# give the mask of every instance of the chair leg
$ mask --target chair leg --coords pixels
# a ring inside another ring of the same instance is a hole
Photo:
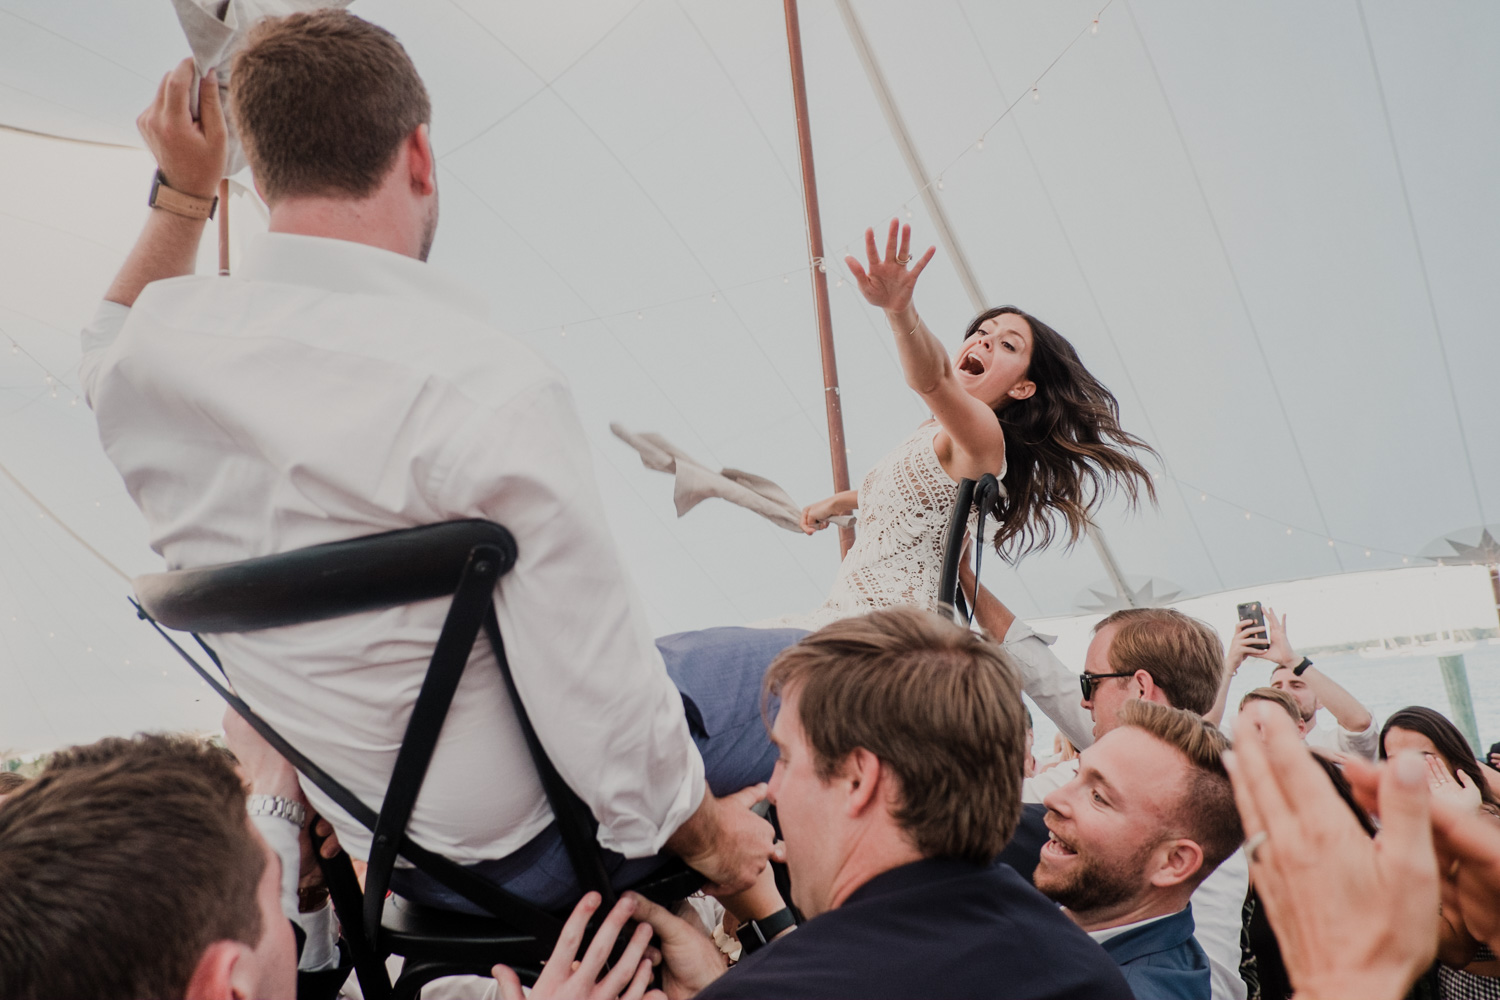
[[[391,1000],[393,987],[382,955],[362,932],[362,893],[348,854],[342,850],[331,860],[321,856],[321,838],[315,841],[318,863],[328,886],[343,937],[349,949],[364,1000]]]

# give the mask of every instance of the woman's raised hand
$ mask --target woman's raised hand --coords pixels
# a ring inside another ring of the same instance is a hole
[[[863,295],[869,303],[890,313],[901,313],[910,306],[916,280],[935,254],[935,247],[929,247],[922,257],[913,263],[910,256],[911,227],[893,219],[890,223],[884,258],[878,252],[873,228],[866,230],[867,271],[854,256],[847,256],[845,260]]]

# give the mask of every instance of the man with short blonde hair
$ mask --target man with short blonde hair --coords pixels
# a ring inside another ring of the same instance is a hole
[[[1212,978],[1206,954],[1194,939],[1192,892],[1240,845],[1242,834],[1232,788],[1221,759],[1229,743],[1215,727],[1192,712],[1138,700],[1121,708],[1118,725],[1081,753],[1079,774],[1068,784],[1047,794],[1047,824],[1051,834],[1033,876],[1036,886],[1057,902],[1116,959],[1137,997],[1209,1000]]]

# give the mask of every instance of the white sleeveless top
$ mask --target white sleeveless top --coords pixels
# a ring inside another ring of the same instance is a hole
[[[810,614],[792,615],[755,623],[756,627],[804,628],[812,631],[838,619],[864,614],[876,609],[904,605],[934,611],[943,563],[943,537],[957,502],[958,485],[941,466],[933,446],[941,425],[934,421],[921,426],[868,472],[860,486],[856,541],[844,559],[827,601]],[[972,533],[977,523],[977,512],[970,512],[969,528]],[[998,477],[1006,473],[1004,462]]]

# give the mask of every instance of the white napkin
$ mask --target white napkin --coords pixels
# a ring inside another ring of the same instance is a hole
[[[189,43],[196,66],[195,84],[190,97],[192,115],[198,117],[198,81],[211,69],[217,70],[221,104],[227,109],[229,80],[232,58],[239,48],[248,29],[262,18],[332,7],[345,8],[351,0],[172,0],[177,16]],[[239,172],[246,164],[233,124],[229,122],[225,177],[231,176]]]
[[[633,433],[616,423],[610,423],[611,432],[636,450],[647,468],[675,475],[674,500],[677,516],[681,517],[704,500],[715,496],[746,508],[791,531],[801,532],[801,509],[780,486],[765,478],[729,467],[714,472],[681,451],[657,433]],[[836,516],[828,520],[841,527],[855,523],[854,516]]]

